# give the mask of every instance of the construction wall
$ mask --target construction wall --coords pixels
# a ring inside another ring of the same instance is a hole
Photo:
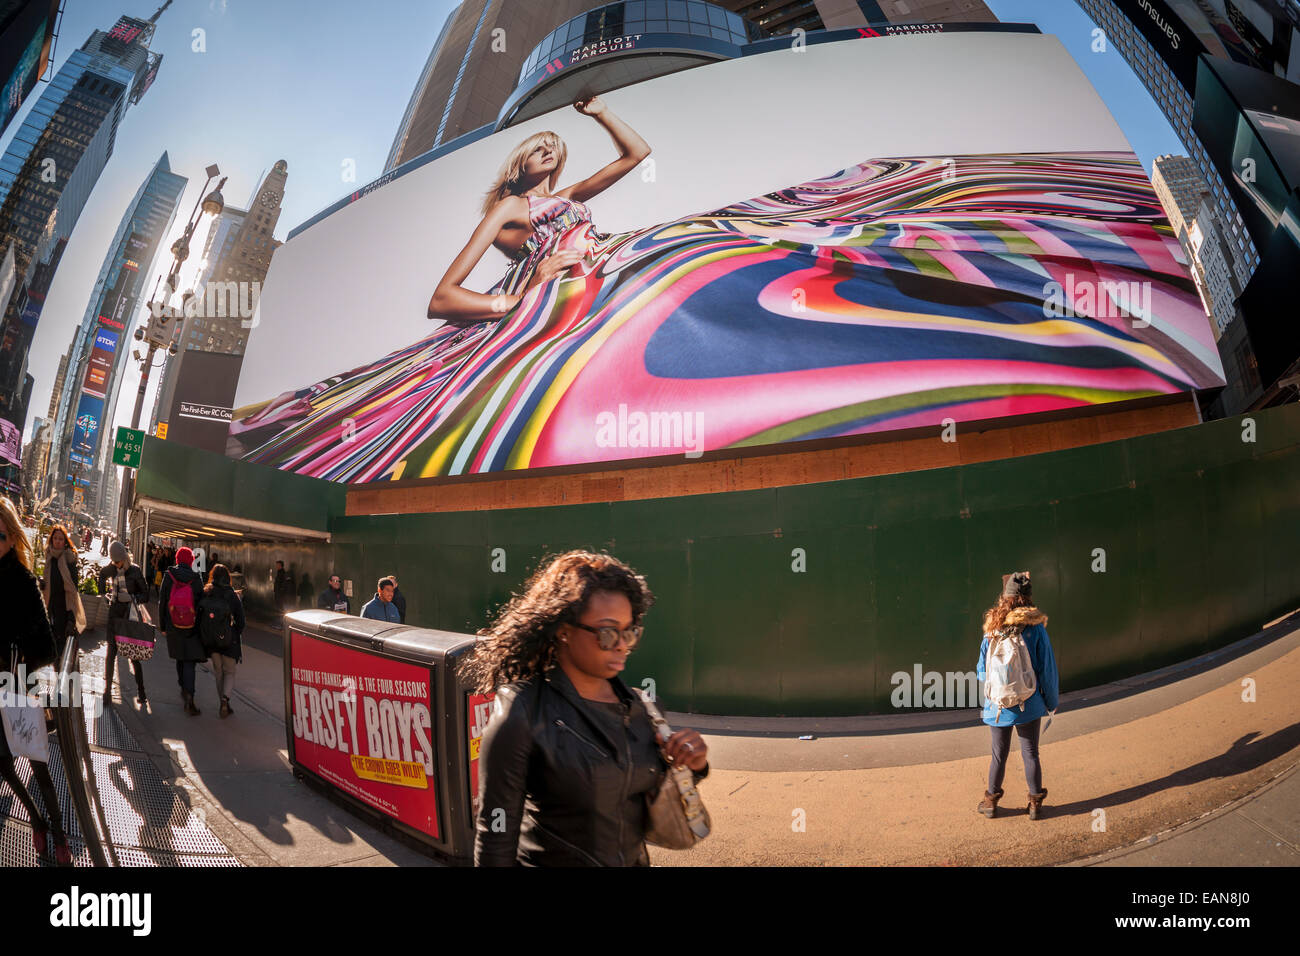
[[[1065,689],[1080,688],[1176,662],[1248,634],[1300,602],[1300,405],[1255,413],[1253,430],[1240,418],[1033,456],[893,475],[723,494],[520,509],[335,518],[332,525],[336,565],[361,580],[396,571],[408,598],[410,623],[473,633],[544,555],[576,547],[607,549],[644,573],[660,599],[646,620],[647,632],[624,677],[633,685],[651,677],[669,709],[733,715],[842,715],[889,711],[895,672],[974,670],[980,644],[980,614],[997,597],[1002,572],[1030,569],[1038,604],[1048,613]]]

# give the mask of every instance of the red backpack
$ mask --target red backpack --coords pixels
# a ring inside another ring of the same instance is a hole
[[[171,580],[172,584],[167,607],[170,620],[172,625],[181,629],[186,629],[194,627],[196,620],[196,610],[192,588],[188,583],[180,584],[169,570],[168,576]]]

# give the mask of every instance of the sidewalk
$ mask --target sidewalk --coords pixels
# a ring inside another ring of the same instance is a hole
[[[435,861],[384,834],[295,779],[289,768],[284,720],[281,636],[253,625],[245,633],[230,718],[220,719],[214,679],[208,664],[198,665],[195,697],[201,716],[185,716],[173,661],[167,656],[165,639],[160,639],[153,659],[144,665],[149,708],[141,712],[135,702],[135,683],[129,665],[117,662],[124,701],[115,708],[155,763],[171,768],[184,783],[199,817],[247,866],[393,865],[430,867]],[[155,604],[150,610],[157,621]]]
[[[990,822],[973,811],[986,783],[988,732],[973,712],[925,716],[768,721],[668,714],[674,727],[693,726],[706,734],[713,769],[700,788],[714,822],[714,835],[687,854],[651,849],[657,865],[856,865],[867,864],[1300,865],[1300,707],[1300,621],[1293,620],[1194,662],[1066,697],[1041,747],[1048,811],[1036,824],[1026,819],[1023,773],[1017,747],[1011,748],[1001,815]],[[248,630],[230,719],[218,719],[212,673],[200,664],[197,686],[201,717],[184,716],[172,664],[162,645],[146,669],[151,709],[142,715],[131,700],[117,709],[154,758],[175,763],[211,831],[248,865],[431,865],[429,858],[389,838],[292,778],[287,763],[280,634],[252,624]],[[1254,678],[1256,701],[1243,702],[1242,678]],[[129,669],[125,682],[129,701],[135,692]]]

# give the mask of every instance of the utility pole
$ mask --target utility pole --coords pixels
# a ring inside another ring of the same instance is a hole
[[[169,356],[178,352],[176,331],[182,326],[188,301],[194,296],[193,291],[183,294],[180,311],[174,309],[168,304],[180,286],[180,271],[190,252],[190,242],[203,215],[219,215],[225,207],[221,191],[228,178],[222,178],[215,189],[197,201],[182,235],[172,246],[173,261],[161,302],[157,297],[159,282],[155,286],[154,294],[149,304],[150,318],[146,326],[137,328],[134,335],[137,341],[148,343],[146,356],[135,355],[141,361],[142,371],[131,423],[131,429],[139,429],[148,383],[156,352],[164,348]],[[127,514],[134,496],[135,469],[124,469],[119,507],[118,538],[125,541],[127,537]],[[204,192],[221,171],[215,164],[207,167]],[[170,322],[172,317],[181,319],[174,326]]]

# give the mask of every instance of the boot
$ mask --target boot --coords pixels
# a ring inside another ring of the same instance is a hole
[[[221,701],[219,715],[222,718],[228,717],[232,712],[228,697],[221,697]]]
[[[58,833],[54,835],[54,852],[56,864],[60,866],[71,866],[73,861],[71,852],[65,833]]]
[[[997,805],[1004,793],[1003,789],[999,789],[993,793],[985,792],[982,800],[977,807],[977,811],[991,819],[997,816]]]
[[[190,716],[197,716],[201,713],[195,703],[193,694],[189,692],[183,692],[184,702],[184,712]]]
[[[1045,787],[1040,793],[1029,793],[1028,813],[1030,820],[1039,820],[1042,814],[1042,804],[1048,792]]]
[[[47,849],[47,842],[48,826],[32,821],[32,833],[33,845],[38,857],[45,856]]]

